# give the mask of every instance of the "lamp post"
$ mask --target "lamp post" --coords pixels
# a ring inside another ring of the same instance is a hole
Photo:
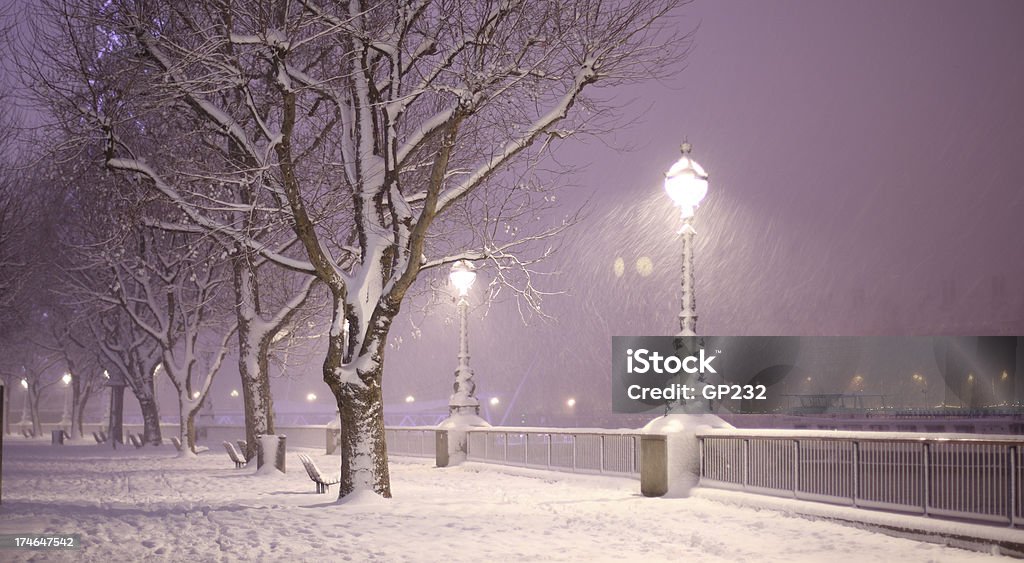
[[[64,401],[62,417],[59,425],[67,431],[66,427],[69,425],[70,417],[70,385],[72,381],[72,375],[69,373],[65,373],[61,380],[64,386],[65,391],[64,396]]]
[[[695,348],[702,347],[702,343],[697,341],[697,318],[695,294],[694,241],[696,233],[692,223],[696,209],[708,192],[708,173],[689,155],[693,147],[688,143],[683,143],[680,148],[682,155],[671,167],[666,174],[664,187],[667,194],[679,210],[682,220],[682,226],[679,232],[682,240],[681,287],[681,306],[679,316],[679,331],[676,336],[676,348],[678,353],[688,355],[696,352]],[[696,398],[688,400],[679,399],[667,405],[668,412],[699,412],[704,410],[704,402],[699,393],[700,384],[704,382],[702,374],[694,386],[698,392]]]
[[[695,296],[693,243],[696,232],[692,225],[695,209],[707,194],[708,186],[708,175],[700,165],[689,156],[693,146],[685,142],[681,147],[682,157],[670,168],[665,179],[665,190],[680,211],[683,222],[683,226],[679,232],[682,236],[682,292],[681,311],[679,315],[680,331],[677,336],[697,336],[696,329],[697,318]]]
[[[700,450],[692,445],[697,443],[696,432],[703,428],[733,428],[710,410],[710,406],[702,396],[703,376],[699,376],[696,385],[686,385],[692,390],[693,398],[676,400],[666,404],[666,415],[655,419],[643,427],[643,433],[665,435],[667,444],[661,447],[643,448],[641,467],[665,467],[668,459],[656,452],[677,451],[673,465],[683,470],[668,474],[642,471],[641,490],[645,496],[659,496],[670,490],[675,494],[684,496],[699,482]],[[708,192],[708,174],[690,155],[692,148],[688,142],[681,146],[682,154],[665,175],[664,189],[680,212],[682,223],[679,233],[682,237],[681,289],[682,293],[678,332],[675,339],[676,353],[690,355],[703,346],[696,331],[697,318],[695,297],[694,254],[694,239],[696,232],[692,223],[695,210]]]
[[[475,383],[473,379],[474,374],[469,365],[468,328],[468,302],[466,297],[476,278],[476,273],[473,264],[465,260],[459,260],[452,265],[449,278],[453,286],[458,290],[459,296],[458,309],[460,321],[460,345],[458,357],[458,366],[455,372],[455,380],[449,402],[449,415],[464,414],[479,416],[479,402],[475,395]]]
[[[108,401],[105,406],[105,410],[103,418],[101,422],[101,428],[105,429],[109,428],[109,423],[111,411],[111,403],[112,402]],[[102,375],[104,380],[103,385],[107,386],[110,380],[110,375],[108,370],[104,369]]]
[[[158,419],[157,424],[160,424],[159,418],[161,410],[159,405],[158,394],[158,376],[163,368],[162,361],[154,367],[152,374],[152,399],[155,406],[156,406]]]
[[[22,431],[24,431],[24,427],[28,424],[29,390],[29,385],[26,378],[21,378],[20,383],[24,393],[22,413],[21,420],[19,424]]]

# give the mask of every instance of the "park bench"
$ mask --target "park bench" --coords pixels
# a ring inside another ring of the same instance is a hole
[[[102,442],[105,442],[109,440],[109,436],[107,434],[104,430],[100,430],[99,433],[100,438]]]
[[[241,457],[245,457],[247,461],[251,460],[251,456],[246,456],[247,446],[247,442],[244,440],[237,440],[236,443],[238,447],[238,451],[241,455]]]
[[[105,442],[106,441],[104,437],[101,437],[100,433],[93,431],[92,434],[97,444],[101,444]]]
[[[133,445],[137,448],[142,448],[144,445],[144,441],[140,439],[140,435],[129,434],[128,436],[131,443]]]
[[[34,436],[33,432],[27,429],[23,429],[22,431],[22,435],[26,438],[30,438],[34,437]]]
[[[329,486],[340,482],[340,475],[333,478],[327,478],[314,462],[306,454],[299,454],[298,456],[311,480],[316,484],[316,493],[324,493],[328,492]]]
[[[238,453],[235,449],[234,445],[227,441],[224,441],[223,444],[230,458],[234,463],[236,469],[244,467],[246,463]]]
[[[178,452],[182,451],[182,444],[180,440],[177,436],[172,436],[170,440]]]

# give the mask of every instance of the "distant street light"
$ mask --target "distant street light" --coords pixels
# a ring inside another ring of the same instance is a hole
[[[921,400],[922,406],[927,406],[927,400],[926,396],[927,392],[927,381],[925,377],[915,372],[912,376],[912,380],[920,387],[921,395],[922,393]]]
[[[28,382],[26,378],[22,378],[20,382],[21,387],[25,390],[23,401],[22,417],[19,425],[24,431],[24,427],[28,422],[29,391],[28,393],[29,386]]]
[[[198,391],[194,391],[192,395],[193,400],[194,399],[198,399],[200,395],[200,392]]]
[[[415,397],[411,395],[410,395],[405,398],[405,402],[407,403],[411,403],[415,402]]]
[[[498,397],[494,397],[490,398],[489,403],[491,406],[495,406],[499,405],[500,401]]]
[[[66,428],[70,423],[70,408],[71,396],[70,392],[71,390],[70,385],[72,381],[72,375],[69,373],[65,373],[61,379],[65,389],[63,410],[60,425],[62,428]]]
[[[860,375],[854,375],[851,381],[851,390],[856,392],[857,391],[863,391],[864,385],[864,377]]]
[[[566,405],[570,408],[571,408],[575,407],[576,403],[576,399],[574,398],[570,398],[566,401]]]
[[[458,291],[458,309],[460,321],[460,347],[458,357],[458,366],[455,373],[454,391],[450,397],[449,404],[450,415],[461,414],[479,415],[479,402],[475,395],[474,373],[469,366],[468,327],[468,302],[466,297],[476,278],[475,268],[472,263],[466,260],[459,260],[452,265],[449,277],[451,283]]]
[[[239,392],[235,389],[234,389],[230,392],[230,396],[233,398],[237,398],[239,396]]]
[[[310,402],[316,401],[317,397],[315,393],[311,393],[307,394],[306,399],[309,403]]]

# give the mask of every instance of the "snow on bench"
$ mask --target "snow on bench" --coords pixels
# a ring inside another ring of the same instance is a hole
[[[247,442],[244,440],[236,440],[236,442],[240,456],[245,458],[247,462],[251,460],[251,456],[246,456],[247,446]]]
[[[234,445],[227,441],[224,441],[223,444],[230,458],[234,463],[236,469],[244,467],[246,463],[236,451]]]
[[[304,466],[309,477],[316,484],[316,493],[327,493],[330,485],[340,483],[340,474],[332,478],[325,477],[323,473],[309,457],[305,454],[300,454],[297,455]]]

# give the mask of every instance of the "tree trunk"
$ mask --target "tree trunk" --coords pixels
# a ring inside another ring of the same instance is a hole
[[[3,417],[3,433],[10,436],[10,408],[11,398],[10,398],[12,387],[6,384],[6,381],[4,386]]]
[[[246,459],[251,459],[256,453],[256,437],[260,435],[270,435],[275,433],[273,407],[268,368],[268,349],[272,334],[259,323],[258,288],[256,274],[245,255],[233,262],[234,285],[238,303],[237,310],[239,349],[239,372],[241,380],[245,419],[246,451],[242,452]]]
[[[73,438],[81,438],[82,434],[80,424],[81,407],[79,403],[81,399],[80,392],[80,385],[77,376],[73,381],[70,411],[70,418],[71,426],[69,436]]]
[[[151,398],[139,399],[140,408],[143,418],[144,427],[143,438],[145,443],[156,445],[162,444],[162,434],[159,421],[159,411],[156,402]]]
[[[325,380],[329,383],[337,401],[341,420],[340,446],[341,454],[341,479],[339,487],[339,500],[358,490],[371,490],[387,499],[391,497],[384,427],[381,381],[383,361],[383,347],[380,343],[385,342],[387,338],[377,338],[375,346],[352,364],[357,365],[371,365],[375,367],[369,371],[358,374],[363,386],[347,383],[336,383],[338,375],[356,368],[350,367],[342,368],[343,334],[330,335],[328,355],[324,365]]]
[[[87,404],[91,396],[90,392],[87,390],[82,392],[73,410],[72,429],[72,435],[77,438],[84,438],[84,412],[85,414]]]
[[[194,453],[196,453],[196,439],[195,416],[195,411],[190,411],[185,414],[186,425],[184,426],[185,434],[182,438],[183,442],[187,443],[187,447]]]
[[[39,416],[39,397],[37,393],[30,402],[30,411],[33,435],[38,438],[42,434],[41,423]]]
[[[255,347],[246,343],[247,336],[240,331],[239,371],[241,376],[245,416],[246,447],[247,451],[243,452],[247,460],[256,454],[256,436],[275,434],[273,407],[268,368],[267,347],[264,341],[270,340],[265,336]]]

